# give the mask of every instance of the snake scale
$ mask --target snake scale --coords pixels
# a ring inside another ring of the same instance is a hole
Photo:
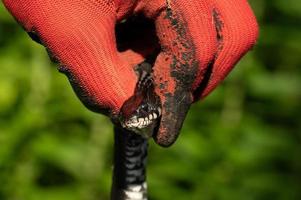
[[[146,166],[148,142],[148,138],[152,136],[158,124],[161,114],[161,107],[160,98],[155,93],[154,88],[154,84],[152,76],[152,65],[147,62],[143,62],[135,67],[138,77],[138,81],[134,93],[123,105],[120,112],[118,122],[115,126],[114,131],[115,140],[114,149],[114,158],[113,181],[111,195],[111,200],[147,200]]]

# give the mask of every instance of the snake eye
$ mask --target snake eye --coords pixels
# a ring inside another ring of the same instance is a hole
[[[147,114],[150,110],[148,104],[143,104],[139,107],[138,112],[143,115],[147,115]]]
[[[147,107],[146,103],[145,105],[144,103],[142,106],[141,104],[141,109],[146,109]]]

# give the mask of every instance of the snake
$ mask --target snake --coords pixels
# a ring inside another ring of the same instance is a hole
[[[115,139],[114,148],[114,157],[113,180],[111,194],[111,200],[147,200],[146,166],[148,143],[148,139],[151,138],[159,124],[162,110],[160,99],[158,95],[156,95],[154,81],[152,75],[152,64],[145,61],[133,67],[138,76],[138,80],[133,94],[123,105],[120,110],[118,121],[114,128],[114,135]]]

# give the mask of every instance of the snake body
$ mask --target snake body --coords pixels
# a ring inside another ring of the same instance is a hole
[[[159,119],[161,115],[161,105],[159,97],[154,93],[154,85],[152,75],[152,65],[146,62],[144,62],[136,66],[135,70],[139,76],[134,93],[123,105],[119,115],[119,122],[115,127],[115,142],[113,182],[111,197],[112,200],[147,200],[146,166],[148,140],[152,135],[158,124]]]
[[[115,127],[115,145],[114,160],[113,183],[111,198],[113,200],[147,200],[146,168],[147,150],[148,144],[148,140],[134,133],[118,127]]]

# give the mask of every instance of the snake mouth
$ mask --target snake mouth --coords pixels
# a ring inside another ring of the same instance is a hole
[[[150,113],[144,117],[142,116],[135,115],[133,116],[129,119],[122,122],[121,123],[122,127],[131,130],[139,130],[147,128],[151,126],[152,126],[152,124],[156,123],[161,116],[161,108],[157,108],[157,110],[153,112]]]
[[[151,91],[152,94],[146,95],[142,98],[138,97],[135,95],[127,101],[125,103],[120,114],[120,119],[119,117],[120,124],[122,128],[126,129],[147,139],[153,136],[154,131],[160,121],[162,113],[161,105],[159,97]],[[141,99],[141,101],[138,100]]]

